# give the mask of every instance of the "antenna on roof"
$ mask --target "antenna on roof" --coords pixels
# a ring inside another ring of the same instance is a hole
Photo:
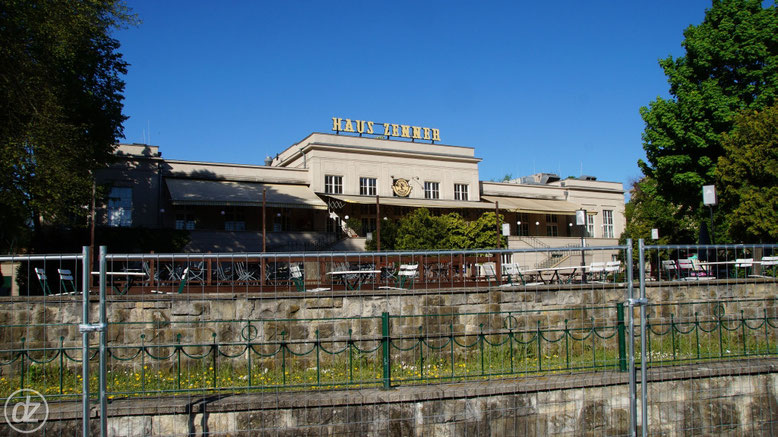
[[[151,121],[147,120],[147,126],[148,136],[148,140],[147,144],[151,144],[151,137],[150,126],[150,122]]]

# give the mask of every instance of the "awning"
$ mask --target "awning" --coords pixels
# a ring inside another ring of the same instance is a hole
[[[305,185],[264,184],[260,183],[166,178],[166,182],[173,205],[208,205],[231,206],[262,206],[263,189],[267,189],[266,194],[266,205],[272,207],[319,209],[326,210],[327,206],[318,196]]]
[[[575,211],[581,209],[581,206],[564,200],[541,199],[497,196],[482,196],[482,199],[492,202],[499,202],[499,208],[502,210],[507,210],[515,212],[564,215],[575,215]],[[589,213],[594,215],[594,212]]]
[[[397,206],[421,208],[471,209],[494,209],[494,203],[470,201],[441,200],[395,197],[380,197],[379,201],[381,206]],[[375,196],[337,195],[327,194],[321,193],[322,196],[327,196],[346,203],[365,204],[375,204],[376,200]]]

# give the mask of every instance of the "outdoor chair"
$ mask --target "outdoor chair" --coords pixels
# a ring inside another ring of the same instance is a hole
[[[696,258],[690,258],[692,264],[694,276],[699,280],[710,280],[714,279],[714,275],[710,271],[708,267],[702,265],[700,260]]]
[[[662,260],[662,271],[667,273],[667,280],[679,279],[679,275],[678,266],[675,260]],[[660,276],[661,278],[661,271]]]
[[[188,281],[194,281],[203,282],[205,274],[204,261],[199,261],[195,262],[189,262],[189,275]]]
[[[483,276],[486,281],[487,281],[490,286],[493,279],[497,283],[496,267],[494,262],[488,262],[479,264],[480,276]]]
[[[418,264],[404,264],[400,266],[397,275],[397,283],[399,288],[412,288],[414,280],[418,272]]]
[[[418,264],[401,264],[394,278],[395,280],[395,286],[382,286],[378,289],[412,289],[414,281],[418,272]]]
[[[760,277],[767,278],[774,278],[778,277],[778,256],[766,256],[761,259],[761,273]]]
[[[142,269],[145,274],[148,279],[149,277],[149,281],[155,283],[159,283],[160,281],[159,268],[155,269],[153,276],[152,275],[151,268],[148,262],[143,260],[142,265]],[[159,264],[156,265],[159,266]]]
[[[505,284],[502,286],[509,286],[514,285],[514,279],[520,281],[522,286],[527,286],[540,285],[544,283],[540,282],[535,282],[527,283],[523,274],[520,266],[516,263],[507,263],[502,265],[502,270],[503,276],[507,278],[509,284]]]
[[[151,290],[151,293],[160,294],[182,294],[184,289],[186,286],[188,279],[189,272],[189,268],[187,267],[182,271],[180,282],[177,291],[173,292],[162,291],[158,290]]]
[[[612,278],[613,283],[614,281],[615,283],[621,270],[621,261],[617,260],[613,261],[610,261],[606,263],[604,270],[604,277],[607,282],[609,277]]]
[[[222,262],[216,262],[216,277],[218,285],[231,285],[233,277],[232,273],[232,269],[230,265],[225,266]]]
[[[36,274],[38,280],[43,291],[44,295],[51,295],[53,294],[50,288],[45,270],[46,269],[40,268],[35,268],[34,270]]]
[[[74,278],[70,269],[57,269],[60,278],[60,282],[61,294],[77,294],[79,293],[76,287]]]
[[[291,282],[296,286],[297,291],[305,292],[305,286],[304,277],[299,265],[293,264],[289,268]]]
[[[734,277],[736,278],[740,277],[740,273],[741,269],[744,273],[744,277],[748,277],[750,275],[751,269],[753,265],[753,258],[740,258],[735,260],[734,268]]]
[[[594,279],[596,278],[597,281],[602,281],[605,274],[605,270],[606,264],[605,262],[592,262],[589,267],[589,273],[591,278]]]
[[[691,258],[685,259],[677,259],[677,267],[680,278],[686,280],[697,280],[712,279],[701,265],[695,262],[695,259]]]
[[[248,268],[246,264],[242,262],[239,262],[234,264],[238,282],[253,282],[257,280],[255,275],[253,271]]]

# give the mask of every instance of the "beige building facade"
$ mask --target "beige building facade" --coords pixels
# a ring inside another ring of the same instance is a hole
[[[579,242],[584,227],[575,224],[576,211],[583,209],[587,212],[586,236],[591,244],[604,245],[615,244],[624,227],[624,190],[621,183],[599,181],[591,177],[561,180],[555,175],[541,174],[506,182],[480,181],[478,166],[481,161],[474,148],[440,144],[440,131],[425,128],[389,125],[386,136],[367,135],[367,121],[362,124],[363,133],[346,131],[345,120],[339,124],[333,119],[334,133],[313,133],[259,165],[231,164],[164,159],[157,146],[133,144],[118,145],[115,165],[98,173],[98,182],[109,187],[110,193],[97,221],[104,226],[186,229],[191,233],[190,251],[279,251],[363,249],[365,240],[372,237],[377,221],[397,219],[416,208],[425,207],[436,213],[458,212],[467,219],[475,219],[484,212],[498,209],[505,219],[503,229],[509,233],[509,247],[531,247]],[[426,129],[430,139],[424,139]]]

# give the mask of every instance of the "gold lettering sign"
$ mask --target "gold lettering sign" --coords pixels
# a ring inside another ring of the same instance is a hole
[[[376,123],[372,121],[360,120],[354,120],[345,118],[332,117],[333,126],[331,130],[338,133],[343,132],[373,135],[380,135],[388,138],[392,137],[405,138],[413,140],[427,140],[433,142],[441,142],[439,129],[432,128],[391,123]],[[376,124],[384,128],[382,133],[373,131]]]
[[[411,194],[412,188],[407,179],[398,178],[394,180],[392,187],[393,191],[397,196],[402,197],[407,197]]]

